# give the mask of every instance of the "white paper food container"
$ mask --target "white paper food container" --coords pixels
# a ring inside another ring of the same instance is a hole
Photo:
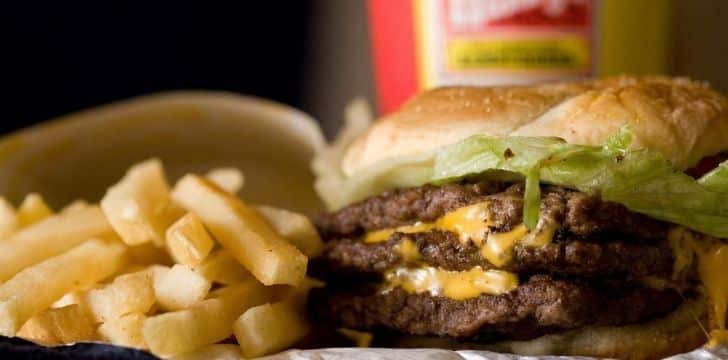
[[[187,172],[202,173],[217,166],[235,166],[245,173],[245,185],[240,196],[251,202],[280,206],[312,215],[322,208],[312,186],[313,177],[308,164],[315,151],[325,145],[319,126],[308,115],[287,106],[270,101],[225,92],[187,91],[162,93],[135,98],[62,117],[15,133],[0,139],[0,193],[16,204],[29,192],[39,192],[56,209],[77,198],[96,201],[102,197],[106,188],[117,181],[131,164],[152,157],[162,158],[171,182]]]

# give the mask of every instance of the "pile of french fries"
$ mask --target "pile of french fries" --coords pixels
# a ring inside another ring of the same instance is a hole
[[[53,345],[87,341],[100,341],[148,350],[159,357],[189,359],[255,357],[280,351],[300,340],[309,330],[304,310],[308,290],[321,284],[305,276],[308,258],[320,252],[323,246],[315,228],[305,216],[279,208],[247,205],[235,195],[244,184],[243,173],[233,168],[216,169],[204,176],[187,174],[170,189],[160,160],[152,159],[133,166],[119,182],[111,187],[98,205],[76,201],[55,213],[38,194],[29,194],[17,208],[0,198],[0,335],[22,337],[42,344]],[[233,335],[239,345],[230,344]]]

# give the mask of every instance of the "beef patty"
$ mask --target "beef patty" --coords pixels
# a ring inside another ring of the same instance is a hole
[[[370,244],[364,243],[358,239],[344,239],[328,242],[321,256],[312,261],[312,275],[321,277],[342,276],[341,274],[364,273],[381,273],[396,267],[422,263],[448,270],[462,271],[477,266],[487,269],[497,268],[481,256],[479,247],[471,243],[461,243],[456,234],[444,231],[435,230],[426,232],[409,234],[393,233],[388,241]],[[541,247],[529,247],[515,246],[512,260],[500,269],[520,274],[530,274],[543,273],[567,276],[593,277],[602,276],[615,277],[668,276],[672,273],[673,253],[665,241],[653,245],[649,245],[619,240],[600,242],[590,242],[577,239],[570,241],[558,240]],[[403,257],[397,249],[404,239],[410,239],[416,247],[420,256],[415,262]]]
[[[527,339],[546,334],[593,325],[620,325],[640,322],[667,314],[678,306],[681,301],[680,295],[672,290],[660,290],[609,283],[598,284],[561,280],[545,275],[535,275],[512,291],[502,295],[482,295],[468,300],[453,300],[445,297],[426,294],[411,294],[397,287],[382,294],[372,285],[362,286],[355,290],[314,289],[308,304],[313,316],[334,326],[366,330],[393,329],[407,334],[447,336],[463,340],[479,340],[500,338],[515,339]]]
[[[442,229],[422,228],[422,232],[393,232],[382,242],[364,243],[364,235],[369,232],[422,222],[431,222],[454,210],[477,203],[487,202],[490,232],[507,232],[522,223],[524,186],[481,182],[451,184],[390,191],[322,216],[316,222],[326,244],[325,252],[311,263],[310,273],[329,282],[331,287],[314,291],[311,303],[312,316],[339,326],[366,330],[389,329],[409,334],[447,336],[465,340],[491,338],[524,339],[591,325],[620,325],[640,322],[663,315],[677,307],[682,298],[675,290],[648,288],[637,279],[648,277],[668,278],[672,271],[673,253],[666,240],[669,224],[630,211],[620,204],[602,201],[599,197],[553,186],[542,186],[540,212],[542,217],[558,225],[551,242],[539,247],[514,246],[512,259],[499,268],[517,274],[522,281],[516,289],[501,295],[482,295],[464,301],[426,293],[409,293],[399,287],[381,293],[382,272],[399,267],[426,265],[454,271],[468,270],[477,265],[485,269],[497,268],[481,255],[481,249],[470,241],[461,242],[456,234]],[[410,240],[417,252],[416,257],[400,255],[403,238]]]
[[[407,264],[406,260],[395,250],[405,236],[413,241],[420,255],[419,262],[449,270],[467,270],[475,265],[487,269],[495,267],[480,255],[480,248],[469,242],[461,243],[454,233],[438,230],[406,234],[394,232],[386,242],[364,243],[361,238],[367,232],[420,222],[433,221],[450,211],[487,200],[490,220],[494,231],[507,231],[522,222],[523,202],[523,184],[509,185],[482,182],[475,183],[448,184],[438,187],[430,185],[409,189],[390,191],[318,218],[318,227],[327,243],[322,256],[312,262],[313,275],[325,277],[339,277],[343,274],[363,273],[369,275]],[[566,276],[593,277],[604,276],[617,277],[666,276],[672,272],[673,254],[666,240],[667,224],[630,211],[620,204],[601,201],[598,197],[554,186],[543,186],[540,213],[560,224],[552,242],[542,247],[515,246],[512,260],[503,269],[521,274],[545,273]]]
[[[493,226],[499,230],[507,230],[522,222],[523,204],[523,183],[508,186],[497,183],[473,183],[448,184],[438,187],[430,185],[407,189],[393,190],[348,206],[338,211],[321,216],[317,220],[317,225],[324,239],[345,238],[354,238],[370,231],[412,224],[417,221],[430,222],[453,210],[487,200],[491,219]],[[668,225],[640,214],[631,212],[621,204],[601,201],[598,197],[554,186],[543,186],[542,191],[541,211],[549,214],[561,223],[557,236],[570,234],[581,237],[588,237],[608,233],[621,233],[635,239],[650,240],[660,240],[665,238]]]

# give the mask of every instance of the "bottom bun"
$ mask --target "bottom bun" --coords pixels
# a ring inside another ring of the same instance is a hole
[[[658,359],[675,354],[687,352],[699,347],[708,341],[703,325],[707,323],[707,309],[705,300],[695,299],[686,301],[674,311],[666,316],[643,324],[613,327],[605,326],[594,326],[552,335],[547,335],[526,341],[510,341],[487,344],[466,343],[442,338],[402,337],[387,345],[401,347],[428,347],[458,349],[473,349],[486,350],[523,355],[563,355],[642,360],[643,359]]]
[[[547,335],[528,341],[515,341],[498,343],[492,346],[494,350],[524,355],[573,355],[627,359],[657,359],[676,354],[690,351],[704,344],[708,339],[702,324],[707,324],[707,309],[705,300],[688,300],[677,309],[665,317],[642,324],[617,327],[590,327],[554,335]]]

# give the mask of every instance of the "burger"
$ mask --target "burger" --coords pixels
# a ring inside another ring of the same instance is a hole
[[[579,82],[507,87],[444,87],[422,93],[354,138],[350,131],[313,165],[318,174],[316,187],[331,211],[319,217],[316,224],[326,243],[325,252],[312,263],[311,271],[329,285],[312,293],[309,306],[312,316],[330,326],[374,332],[381,346],[482,348],[519,354],[577,355],[624,358],[656,358],[726,341],[725,323],[728,300],[728,160],[728,100],[705,84],[682,78],[652,77],[620,77]]]

